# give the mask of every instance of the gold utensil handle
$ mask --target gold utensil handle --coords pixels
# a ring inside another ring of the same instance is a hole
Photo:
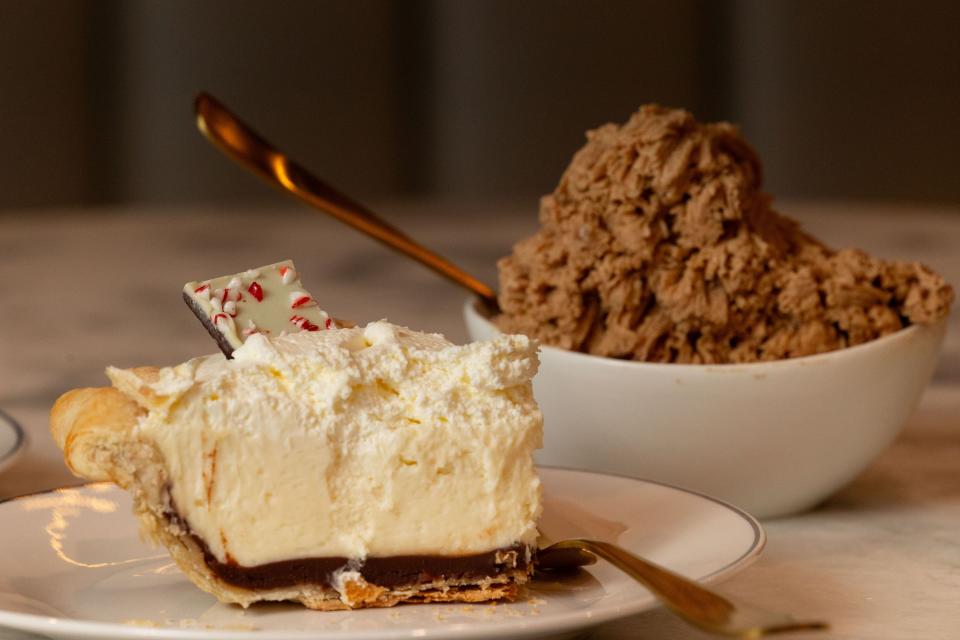
[[[797,622],[791,615],[765,611],[747,604],[739,603],[715,593],[691,580],[639,557],[616,545],[600,541],[581,539],[559,541],[547,548],[545,552],[579,549],[593,553],[614,565],[645,586],[659,598],[669,609],[688,622],[707,632],[731,637],[754,638],[785,632],[825,630],[829,627],[823,622]]]
[[[278,150],[215,98],[205,93],[200,93],[195,100],[197,126],[207,139],[232,159],[277,187],[297,197],[310,205],[423,264],[478,296],[489,306],[496,309],[496,294],[491,288],[441,256],[421,245],[379,217],[362,205],[328,185]]]

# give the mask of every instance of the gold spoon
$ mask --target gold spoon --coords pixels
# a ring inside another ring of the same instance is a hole
[[[423,264],[476,295],[492,310],[497,310],[496,294],[491,288],[449,261],[416,242],[363,206],[316,177],[264,139],[220,102],[208,94],[202,92],[194,99],[197,127],[215,146],[235,161],[274,185],[324,212]]]
[[[787,614],[766,611],[742,602],[735,603],[729,598],[715,593],[695,582],[639,557],[611,543],[582,539],[567,539],[538,550],[536,558],[536,569],[540,571],[563,570],[592,563],[590,559],[594,554],[606,560],[649,589],[658,599],[683,620],[707,632],[724,636],[749,639],[787,632],[827,630],[828,624],[821,622],[799,622]]]
[[[212,96],[201,92],[195,102],[197,124],[201,132],[220,150],[237,162],[274,185],[358,230],[411,257],[472,292],[492,309],[497,309],[496,296],[492,289],[450,262],[416,242],[359,204],[320,180],[279,151]],[[734,637],[751,638],[787,631],[826,629],[824,623],[796,623],[789,615],[765,612],[748,605],[737,604],[708,590],[694,582],[642,559],[612,544],[596,541],[573,539],[555,543],[538,551],[535,567],[540,571],[562,570],[595,563],[597,555],[610,562],[644,585],[681,618],[706,631]]]

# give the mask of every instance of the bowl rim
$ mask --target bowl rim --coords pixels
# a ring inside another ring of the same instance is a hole
[[[935,323],[927,325],[912,324],[893,333],[853,346],[817,354],[776,360],[745,363],[692,364],[686,363],[663,363],[626,360],[567,350],[561,348],[539,343],[539,347],[542,351],[554,353],[561,357],[580,359],[600,365],[640,370],[669,370],[673,372],[714,371],[736,372],[743,371],[756,372],[761,369],[777,369],[823,363],[837,358],[861,354],[897,343],[909,341],[919,333],[927,331],[943,331],[949,319],[949,314]],[[465,313],[474,316],[480,321],[487,324],[497,333],[502,333],[480,309],[482,300],[471,296],[465,301],[464,308]]]

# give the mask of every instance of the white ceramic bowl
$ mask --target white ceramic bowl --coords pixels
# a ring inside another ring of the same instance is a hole
[[[658,480],[712,495],[735,504],[761,518],[784,515],[811,508],[852,479],[892,441],[915,408],[933,372],[946,327],[945,321],[932,326],[914,326],[866,344],[820,355],[747,365],[689,365],[642,363],[593,356],[546,346],[541,347],[541,368],[534,381],[534,391],[545,417],[544,448],[537,453],[539,463],[614,473]],[[471,338],[486,339],[498,331],[470,299],[463,310]]]

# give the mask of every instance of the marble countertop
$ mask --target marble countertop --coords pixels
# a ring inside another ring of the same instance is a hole
[[[457,342],[467,338],[459,315],[465,294],[435,275],[338,224],[299,208],[276,210],[195,208],[188,210],[124,210],[42,211],[0,215],[0,407],[25,426],[30,446],[12,467],[0,473],[0,499],[79,481],[65,470],[59,451],[47,436],[47,412],[54,399],[67,388],[104,385],[104,365],[172,364],[214,349],[211,341],[178,297],[181,283],[223,271],[225,265],[250,266],[292,257],[322,305],[342,317],[364,322],[385,317],[400,324],[443,332]],[[757,604],[833,623],[827,639],[960,637],[960,535],[960,314],[954,314],[934,381],[899,439],[851,484],[813,512],[764,523],[770,542],[760,561],[722,586],[727,592]],[[790,203],[781,205],[831,246],[860,246],[881,256],[923,260],[955,283],[960,283],[960,210],[831,203]],[[535,208],[406,203],[378,207],[412,235],[490,283],[495,283],[495,259],[509,251],[511,242],[536,228]],[[590,638],[705,638],[661,609],[597,628]],[[1,640],[27,637],[0,629]]]

